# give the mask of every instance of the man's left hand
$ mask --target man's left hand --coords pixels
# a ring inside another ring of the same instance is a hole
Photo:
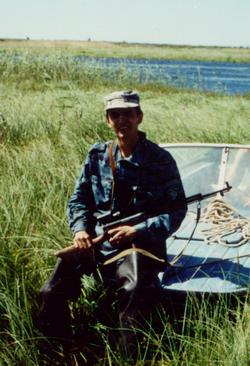
[[[109,242],[112,244],[125,244],[125,243],[134,239],[136,232],[135,228],[132,226],[126,225],[124,226],[120,226],[115,228],[108,231],[109,238]]]

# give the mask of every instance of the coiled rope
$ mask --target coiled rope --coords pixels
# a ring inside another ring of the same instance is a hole
[[[202,230],[204,236],[204,240],[208,243],[215,243],[229,247],[238,247],[247,243],[250,239],[250,220],[246,218],[241,215],[231,206],[222,199],[216,198],[211,200],[208,205],[203,211],[200,221],[205,223],[214,224],[210,228]],[[226,239],[230,236],[234,239]]]

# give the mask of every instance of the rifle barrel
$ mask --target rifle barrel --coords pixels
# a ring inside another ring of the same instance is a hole
[[[213,191],[209,193],[204,194],[204,195],[200,193],[192,196],[187,197],[186,200],[187,204],[189,204],[193,202],[200,201],[201,201],[210,197],[217,195],[219,193],[223,196],[225,192],[227,192],[231,190],[232,186],[231,187],[227,181],[226,183],[226,187],[219,190]]]

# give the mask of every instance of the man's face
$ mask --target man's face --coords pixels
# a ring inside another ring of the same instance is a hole
[[[137,112],[139,111],[135,108],[119,108],[115,109],[112,109],[107,112],[107,120],[109,125],[114,131],[118,138],[121,138],[129,140],[133,138],[137,135],[138,127],[142,120],[142,112]]]

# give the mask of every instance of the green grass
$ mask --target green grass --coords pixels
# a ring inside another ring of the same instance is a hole
[[[113,135],[105,122],[102,102],[103,96],[114,90],[122,88],[136,88],[141,92],[144,120],[141,129],[147,132],[148,137],[159,143],[182,142],[250,143],[250,96],[225,96],[181,90],[150,84],[140,85],[137,75],[128,75],[124,69],[108,81],[101,70],[91,71],[87,64],[81,71],[66,56],[59,65],[57,55],[51,54],[46,61],[41,56],[31,65],[31,52],[24,55],[20,63],[14,63],[9,52],[0,61],[0,72],[1,76],[0,91],[0,170],[1,174],[0,187],[0,366],[42,365],[44,358],[38,351],[38,334],[33,331],[32,315],[37,310],[36,297],[37,292],[50,273],[55,263],[54,251],[71,242],[72,238],[68,228],[65,215],[66,205],[81,164],[89,147],[93,142],[111,139]],[[219,365],[246,366],[249,359],[250,327],[248,303],[231,311],[227,303],[217,304],[213,307],[206,302],[198,309],[188,303],[186,315],[181,325],[173,324],[163,317],[164,329],[160,335],[152,330],[145,335],[145,346],[136,365]],[[90,330],[97,340],[101,349],[99,364],[106,365],[124,364],[118,353],[107,342],[109,330],[92,316]],[[97,303],[91,299],[96,293],[90,287],[89,293],[83,292],[80,300],[72,309],[73,314],[83,302],[89,308],[89,314],[93,313]],[[59,358],[61,349],[54,349]],[[83,360],[86,355],[84,351],[79,357]],[[149,361],[147,351],[152,350]]]

